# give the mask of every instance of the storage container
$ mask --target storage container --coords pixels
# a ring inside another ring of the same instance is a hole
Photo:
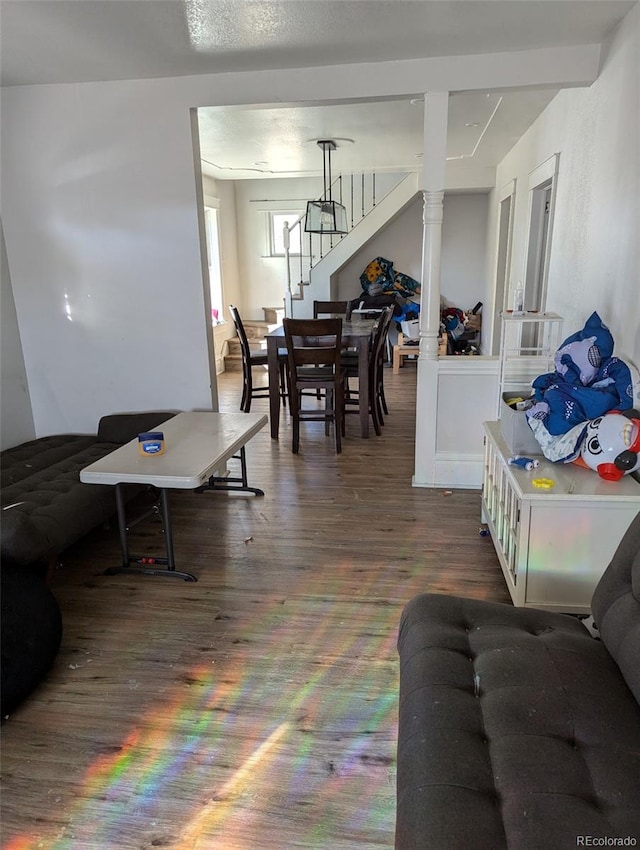
[[[415,320],[403,321],[401,322],[401,326],[402,332],[407,339],[413,340],[417,340],[420,338],[419,327],[419,319],[413,319]]]
[[[138,435],[138,451],[142,456],[159,455],[164,454],[165,450],[165,446],[164,433],[160,431],[154,431],[152,432],[143,432]]]
[[[525,395],[512,392],[503,392],[500,409],[500,424],[502,434],[512,453],[526,456],[542,454],[541,448],[528,424],[524,410],[516,410],[507,404],[508,400],[520,397],[525,399]]]

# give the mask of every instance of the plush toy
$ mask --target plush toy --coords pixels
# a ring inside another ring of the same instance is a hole
[[[576,463],[596,471],[601,478],[608,481],[619,481],[624,475],[640,469],[640,413],[634,409],[623,411],[611,411],[603,416],[589,421]]]
[[[513,456],[508,458],[508,465],[515,465],[529,471],[539,467],[540,463],[537,459],[518,455]]]

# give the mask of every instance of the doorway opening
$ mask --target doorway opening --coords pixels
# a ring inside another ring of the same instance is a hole
[[[529,211],[529,232],[527,253],[525,267],[524,294],[524,309],[528,311],[544,312],[546,308],[548,277],[559,160],[559,154],[554,154],[531,173],[529,183],[530,206]],[[531,326],[523,329],[522,346],[534,348],[538,345],[539,327]]]
[[[524,306],[525,310],[538,311],[543,310],[546,292],[546,259],[549,240],[552,182],[549,180],[531,190],[531,214],[526,274],[525,299]]]

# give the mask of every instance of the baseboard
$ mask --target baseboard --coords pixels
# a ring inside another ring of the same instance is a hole
[[[417,482],[414,475],[412,482],[413,487],[464,489],[481,489],[484,469],[484,453],[477,453],[463,455],[452,452],[441,452],[436,455],[434,466],[434,480],[427,482]]]

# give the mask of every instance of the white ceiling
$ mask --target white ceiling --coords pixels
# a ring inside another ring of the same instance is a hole
[[[637,0],[184,0],[0,0],[0,78],[3,86],[163,77],[484,53],[601,42]],[[334,172],[356,168],[387,170],[415,168],[422,148],[422,106],[405,100],[269,109],[201,109],[201,147],[206,173],[225,178],[297,175],[321,171],[322,155],[314,140],[325,137],[339,140],[333,160]],[[482,165],[495,165],[556,94],[548,90],[504,93],[457,93],[451,97],[448,156]]]
[[[267,177],[291,177],[322,173],[323,156],[316,140],[329,139],[336,141],[336,150],[332,155],[333,174],[365,171],[386,172],[414,170],[420,167],[423,147],[423,101],[401,100],[372,101],[325,106],[264,109],[200,109],[199,114],[203,171],[212,176],[227,179]],[[498,163],[557,92],[547,89],[537,91],[502,93],[455,93],[450,96],[447,156],[452,161],[469,161],[478,166],[493,166]]]

